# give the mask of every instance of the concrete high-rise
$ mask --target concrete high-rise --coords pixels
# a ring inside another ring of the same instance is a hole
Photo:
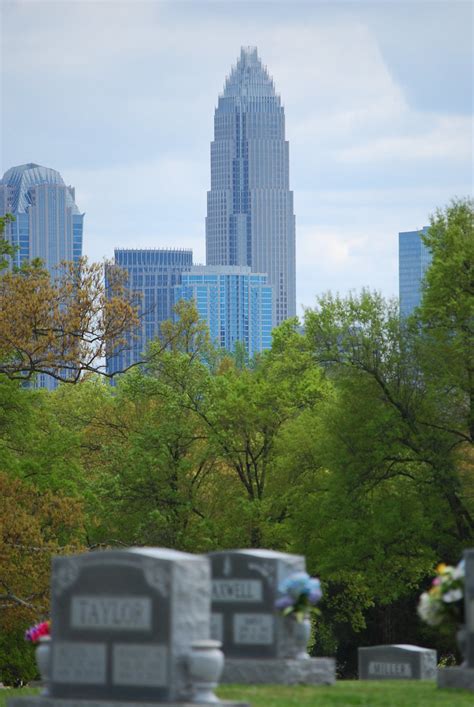
[[[273,288],[273,326],[296,314],[295,271],[295,218],[293,210],[293,194],[289,188],[289,145],[285,138],[285,119],[284,110],[271,78],[263,65],[254,47],[244,47],[236,64],[227,78],[223,92],[219,97],[214,119],[214,139],[211,145],[211,187],[207,199],[206,238],[206,257],[208,265],[225,265],[250,266],[253,272],[268,274],[268,282]]]
[[[10,168],[5,174],[0,182],[0,215],[11,212],[16,219],[5,227],[5,238],[18,249],[13,259],[15,266],[39,257],[49,271],[53,272],[62,261],[76,261],[82,256],[83,223],[84,214],[81,214],[75,202],[75,191],[73,187],[67,186],[57,170],[31,163]]]
[[[427,233],[428,227],[425,227],[419,231],[403,232],[399,232],[399,293],[400,313],[403,318],[410,315],[421,302],[423,277],[431,262],[432,257],[430,251],[424,243],[422,239],[422,234]]]
[[[272,288],[267,283],[267,274],[252,273],[249,266],[194,266],[188,272],[183,272],[180,285],[175,287],[175,299],[194,300],[200,317],[207,323],[212,341],[217,346],[233,353],[237,343],[242,343],[249,358],[271,347],[272,315]]]
[[[160,326],[163,321],[173,318],[173,311],[175,286],[181,283],[181,273],[192,266],[192,250],[180,249],[115,249],[115,263],[127,273],[127,287],[134,295],[133,299],[137,301],[140,324],[136,331],[128,336],[128,343],[107,359],[107,371],[111,373],[123,370],[142,359],[148,344],[160,334]]]

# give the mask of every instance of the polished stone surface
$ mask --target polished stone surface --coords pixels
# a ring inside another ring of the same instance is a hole
[[[144,703],[136,701],[85,700],[58,698],[36,697],[18,697],[7,700],[7,707],[144,707]],[[251,707],[249,703],[230,701],[218,701],[212,703],[212,707]],[[197,702],[166,702],[166,707],[197,707]],[[163,702],[146,701],[146,707],[163,707]]]
[[[223,674],[220,680],[221,684],[271,684],[294,685],[302,684],[313,685],[332,685],[336,682],[335,663],[334,658],[313,658],[304,660],[290,659],[237,659],[231,658],[226,660]]]
[[[437,684],[439,688],[452,688],[465,689],[474,692],[474,668],[455,667],[439,668],[437,672]]]
[[[52,589],[52,656],[50,694],[56,698],[73,698],[89,700],[127,700],[131,702],[169,702],[186,699],[189,695],[189,679],[186,662],[193,641],[209,639],[210,626],[210,564],[206,557],[157,548],[135,548],[122,551],[107,551],[55,558],[53,562]]]
[[[359,680],[394,680],[398,679],[403,680],[417,679],[422,680],[436,680],[437,655],[435,650],[407,644],[394,644],[358,648]]]
[[[293,622],[283,618],[274,608],[280,583],[294,572],[305,571],[305,557],[266,550],[235,550],[210,553],[212,573],[212,603],[211,634],[214,639],[221,641],[226,658],[293,658],[301,649],[294,641],[292,627]]]

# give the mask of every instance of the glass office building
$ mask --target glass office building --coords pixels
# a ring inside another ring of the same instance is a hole
[[[75,202],[75,191],[73,187],[67,186],[58,171],[32,163],[9,168],[0,182],[0,215],[11,212],[16,220],[6,226],[5,233],[7,240],[18,249],[14,258],[14,264],[18,266],[29,260],[40,258],[51,273],[63,261],[77,261],[82,255],[83,224],[84,214],[81,214]]]
[[[182,272],[192,266],[192,250],[178,249],[115,249],[115,263],[127,273],[127,286],[139,302],[140,327],[129,337],[127,344],[119,352],[107,358],[107,371],[113,373],[125,369],[141,359],[146,350],[148,343],[159,335],[161,322],[173,318],[173,313],[175,286],[180,284]]]
[[[273,321],[275,326],[296,313],[295,274],[295,217],[293,211],[293,194],[289,188],[289,145],[285,138],[285,116],[280,97],[275,91],[273,81],[258,56],[256,47],[241,48],[240,58],[227,78],[223,92],[219,97],[214,117],[214,139],[211,145],[211,187],[207,197],[206,240],[206,261],[208,265],[250,266],[253,273],[268,273],[268,282],[273,288]]]
[[[175,288],[175,299],[195,300],[200,317],[207,323],[214,343],[230,352],[234,352],[236,342],[241,342],[250,358],[271,346],[272,316],[272,287],[268,285],[266,274],[252,273],[249,266],[195,266],[182,274],[181,284]]]
[[[4,236],[17,249],[13,259],[13,265],[18,266],[35,258],[40,258],[48,270],[53,274],[62,261],[77,261],[82,257],[83,227],[84,214],[80,212],[75,202],[75,189],[71,186],[67,186],[58,171],[33,163],[11,167],[4,175],[0,183],[0,217],[10,212],[16,220],[6,225]],[[54,390],[59,382],[45,374],[39,374],[36,379],[34,385]]]
[[[428,227],[425,227],[419,231],[403,232],[399,232],[399,291],[400,313],[402,317],[408,316],[421,304],[422,284],[425,273],[431,262],[431,253],[422,240],[422,234],[427,232]]]

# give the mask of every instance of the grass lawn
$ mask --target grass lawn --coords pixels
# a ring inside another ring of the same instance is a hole
[[[474,696],[472,692],[461,690],[438,690],[434,683],[426,681],[340,681],[331,687],[287,686],[232,686],[220,688],[217,692],[221,698],[247,701],[254,707],[323,707],[335,705],[340,707],[356,705],[366,707],[430,707],[438,705],[453,707],[474,707]],[[35,694],[39,691],[35,689],[25,689],[13,690],[5,689],[0,691],[0,707],[4,707],[9,696],[18,696]]]
[[[323,707],[335,705],[340,707],[353,705],[368,707],[430,707],[438,705],[453,707],[474,707],[474,693],[463,690],[438,689],[435,683],[426,681],[340,681],[331,687],[287,686],[233,686],[220,688],[217,694],[224,699],[246,700],[254,707]]]

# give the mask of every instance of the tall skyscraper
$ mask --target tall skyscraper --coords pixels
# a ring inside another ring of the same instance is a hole
[[[271,346],[272,314],[272,288],[267,283],[267,274],[252,273],[249,266],[194,266],[188,272],[183,272],[181,284],[175,288],[175,299],[195,300],[200,317],[207,323],[212,340],[217,345],[233,353],[237,342],[243,343],[250,358]]]
[[[243,47],[238,61],[227,78],[223,93],[219,97],[214,119],[214,139],[211,145],[211,187],[207,199],[206,238],[206,259],[208,265],[249,265],[254,273],[268,273],[268,282],[273,288],[273,324],[277,325],[296,313],[295,272],[295,218],[293,210],[293,194],[289,188],[289,145],[285,138],[285,119],[284,110],[271,78],[262,64],[255,47]]]
[[[422,284],[425,273],[431,262],[431,253],[422,240],[422,234],[427,232],[428,227],[425,227],[419,231],[405,232],[399,232],[399,291],[400,313],[402,317],[409,316],[421,302],[422,288]]]
[[[18,247],[12,261],[14,265],[19,266],[35,258],[40,258],[47,269],[53,274],[62,261],[78,261],[82,255],[83,227],[84,214],[80,212],[75,202],[75,189],[66,185],[59,172],[53,169],[32,163],[11,167],[4,175],[0,183],[0,217],[9,212],[15,217],[14,221],[6,225],[4,236],[13,245]],[[33,385],[53,390],[57,387],[59,381],[46,374],[39,374]]]
[[[13,264],[20,266],[23,262],[39,257],[51,273],[63,261],[77,261],[82,255],[83,224],[84,214],[80,212],[75,202],[75,191],[73,187],[67,186],[58,171],[32,163],[9,168],[0,182],[0,215],[11,212],[16,220],[6,226],[5,235],[11,244],[18,247]]]
[[[128,277],[127,286],[139,299],[140,327],[129,337],[128,344],[118,352],[107,359],[107,369],[109,373],[123,370],[132,364],[140,361],[149,343],[159,335],[161,322],[173,317],[174,296],[175,286],[181,282],[181,273],[192,266],[192,250],[178,249],[115,249],[115,264],[127,272]]]

